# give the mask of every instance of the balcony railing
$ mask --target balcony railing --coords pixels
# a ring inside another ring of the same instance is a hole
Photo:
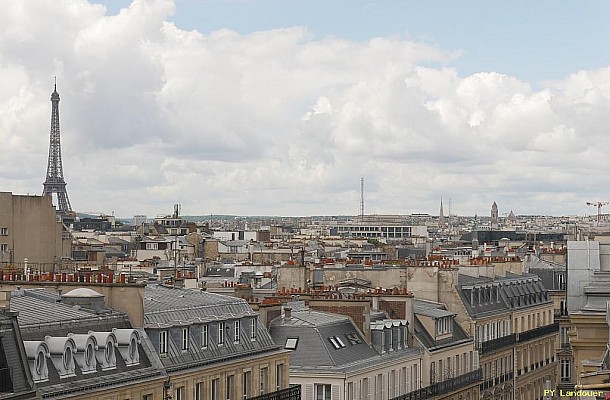
[[[559,333],[559,323],[555,322],[555,323],[537,328],[533,329],[517,334],[517,342],[523,342],[538,338],[552,333]]]
[[[277,391],[249,398],[246,400],[301,400],[301,385],[291,385],[289,388],[281,389]]]
[[[436,396],[448,393],[480,382],[482,378],[482,369],[478,369],[465,374],[436,383],[424,388],[393,398],[392,400],[420,400],[431,399]]]
[[[516,334],[509,334],[511,335],[504,336],[496,339],[490,340],[480,343],[480,348],[479,350],[480,354],[483,354],[502,349],[503,348],[513,346],[516,342]]]

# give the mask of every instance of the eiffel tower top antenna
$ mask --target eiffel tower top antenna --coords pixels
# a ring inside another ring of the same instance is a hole
[[[56,78],[55,76],[54,90],[51,96],[52,107],[51,116],[50,141],[48,161],[46,177],[43,187],[43,195],[51,195],[56,192],[58,198],[57,211],[63,213],[72,211],[68,196],[66,189],[66,184],[64,179],[61,155],[60,133],[59,112],[59,105],[60,97],[57,91]]]

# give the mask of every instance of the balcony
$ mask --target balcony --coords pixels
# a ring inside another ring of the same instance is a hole
[[[511,335],[501,337],[496,339],[487,341],[480,343],[480,347],[479,352],[481,355],[501,349],[507,347],[511,347],[515,345],[516,341],[516,334],[509,334]]]
[[[433,384],[427,387],[393,398],[392,400],[418,400],[433,399],[437,396],[449,393],[480,382],[482,378],[482,369],[477,369],[477,370]]]
[[[290,387],[273,392],[254,397],[249,398],[246,400],[301,400],[301,385],[291,385]]]
[[[525,342],[531,340],[550,334],[559,332],[559,323],[556,323],[529,330],[521,333],[517,334],[517,342]]]

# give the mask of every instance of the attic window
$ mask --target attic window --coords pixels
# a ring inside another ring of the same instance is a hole
[[[285,349],[295,350],[297,347],[299,338],[298,337],[296,338],[287,338],[285,345]]]
[[[360,338],[358,337],[356,333],[348,333],[350,334],[346,334],[346,337],[351,344],[354,345],[359,344],[362,342]]]

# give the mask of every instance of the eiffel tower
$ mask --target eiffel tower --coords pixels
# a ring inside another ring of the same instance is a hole
[[[66,184],[64,178],[62,166],[60,138],[59,107],[60,98],[56,88],[56,83],[55,81],[54,91],[51,95],[52,108],[51,119],[50,140],[48,162],[46,177],[44,184],[43,195],[51,195],[57,193],[58,200],[57,211],[62,213],[71,212],[72,210],[66,189]]]

